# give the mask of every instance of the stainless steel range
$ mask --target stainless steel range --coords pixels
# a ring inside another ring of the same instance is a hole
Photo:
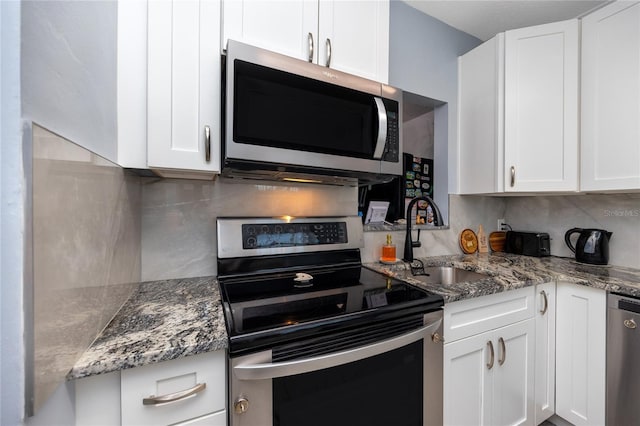
[[[221,218],[217,220],[218,272],[229,337],[229,425],[340,426],[436,425],[442,423],[442,298],[418,288],[362,267],[359,248],[364,244],[360,217],[316,218]]]

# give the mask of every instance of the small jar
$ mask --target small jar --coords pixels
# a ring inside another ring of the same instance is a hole
[[[397,260],[396,255],[396,246],[392,242],[391,234],[387,234],[387,239],[386,244],[382,246],[382,251],[381,262],[394,262]]]

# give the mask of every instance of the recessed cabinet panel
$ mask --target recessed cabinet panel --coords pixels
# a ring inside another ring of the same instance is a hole
[[[505,191],[577,191],[578,137],[578,26],[577,19],[539,26],[507,31],[505,37]]]
[[[370,1],[366,2],[346,1],[320,1],[319,6],[319,51],[318,64],[326,66],[374,80],[387,83],[388,79],[389,1]]]
[[[459,178],[459,193],[464,194],[478,194],[500,192],[504,191],[504,165],[503,152],[504,134],[503,130],[504,104],[501,100],[504,96],[504,34],[501,33],[459,58],[459,85],[458,89],[459,99],[459,162],[458,166]]]
[[[535,424],[539,424],[550,417],[555,413],[555,384],[556,318],[556,286],[554,281],[536,286],[535,305],[535,375]]]
[[[318,5],[317,0],[271,1],[232,0],[223,2],[224,49],[226,49],[226,41],[232,39],[297,58],[307,60],[312,55],[312,62],[317,62],[319,43],[317,35],[318,15]]]
[[[148,81],[147,154],[148,166],[161,172],[168,171],[204,172],[212,175],[220,170],[220,87],[221,83],[219,45],[220,1],[183,1],[155,0],[148,3]]]
[[[121,374],[121,404],[123,425],[149,425],[172,424],[219,412],[224,412],[226,401],[226,352],[221,350],[125,370]],[[169,395],[173,396],[174,402],[154,405],[144,401],[163,396],[169,399]],[[190,396],[180,398],[175,394],[193,389],[199,389]],[[215,424],[212,422],[204,424]]]
[[[223,4],[223,50],[228,40],[232,39],[286,55],[384,83],[388,81],[389,36],[389,1],[380,0],[374,1],[289,0],[278,1],[225,0]]]
[[[534,347],[535,325],[533,318],[496,330],[494,340],[496,354],[494,392],[493,420],[492,425],[533,425],[534,418],[533,414],[534,410]]]
[[[491,411],[492,403],[493,375],[486,365],[490,361],[491,355],[486,334],[482,334],[444,345],[444,425],[489,425],[492,417]]]
[[[583,18],[582,25],[582,79],[581,190],[615,190],[640,189],[640,3],[616,2]]]
[[[600,425],[605,423],[606,319],[606,292],[602,290],[563,282],[559,282],[557,286],[556,367],[556,414],[576,425]]]

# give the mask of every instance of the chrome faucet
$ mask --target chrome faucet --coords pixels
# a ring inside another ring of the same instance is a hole
[[[434,213],[434,225],[441,226],[444,224],[440,210],[433,200],[429,197],[425,196],[417,197],[411,200],[407,207],[406,218],[406,234],[403,260],[407,262],[413,262],[413,247],[420,247],[420,243],[418,239],[415,243],[412,239],[411,232],[412,223],[411,218],[411,210],[416,203],[421,200],[426,201],[431,207]]]

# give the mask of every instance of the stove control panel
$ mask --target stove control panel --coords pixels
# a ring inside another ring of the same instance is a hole
[[[334,244],[348,244],[347,226],[346,222],[311,222],[309,223],[268,223],[252,224],[250,223],[242,225],[242,243],[243,249],[260,249],[265,248],[288,247]]]

